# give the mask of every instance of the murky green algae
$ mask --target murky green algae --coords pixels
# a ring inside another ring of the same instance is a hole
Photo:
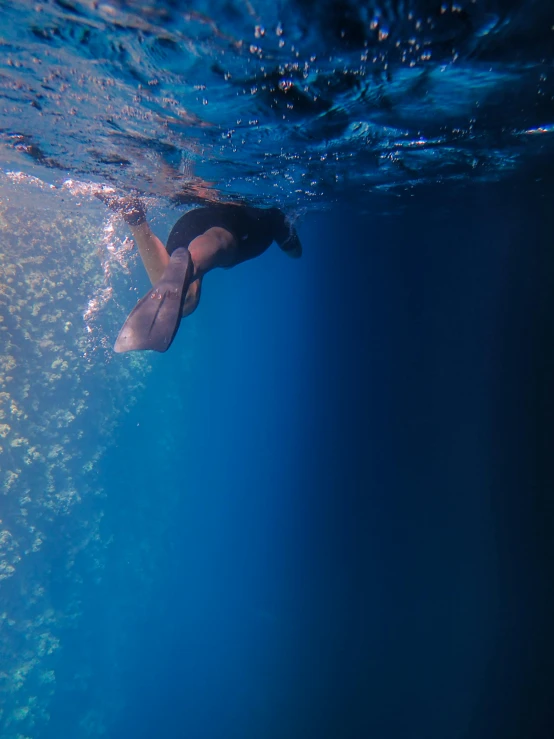
[[[120,250],[106,251],[106,226],[94,216],[49,210],[38,219],[35,209],[12,201],[8,204],[0,202],[0,735],[5,739],[31,737],[48,719],[49,704],[56,689],[56,677],[47,660],[61,645],[64,629],[80,618],[79,588],[67,587],[66,602],[53,604],[47,586],[53,560],[62,571],[55,574],[77,584],[76,557],[86,552],[93,578],[100,578],[106,549],[100,530],[103,491],[98,484],[97,465],[109,443],[121,413],[132,405],[150,367],[145,355],[134,355],[121,362],[106,351],[113,337],[102,326],[116,327],[121,318],[119,309],[113,307],[109,277],[112,263],[122,263]]]

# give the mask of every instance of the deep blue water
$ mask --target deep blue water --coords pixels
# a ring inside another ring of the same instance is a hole
[[[141,399],[120,425],[115,442],[101,465],[109,493],[105,519],[115,535],[103,583],[91,589],[73,650],[61,651],[57,668],[68,682],[55,698],[48,736],[74,736],[73,722],[87,704],[116,698],[126,703],[108,733],[118,737],[546,737],[550,735],[552,643],[550,638],[552,527],[552,272],[550,191],[533,176],[500,185],[471,188],[453,202],[449,192],[430,189],[407,201],[402,219],[358,215],[346,205],[329,215],[304,220],[301,229],[307,257],[293,266],[276,251],[231,273],[214,274],[194,320],[199,336],[194,364],[183,381],[184,339],[157,363]],[[77,654],[92,667],[90,690],[80,694],[69,685]],[[143,602],[135,557],[153,581]],[[156,539],[151,533],[160,517],[167,523]]]
[[[554,203],[552,7],[543,2],[410,3],[284,2],[275,4],[122,2],[0,2],[3,26],[0,94],[0,737],[7,739],[151,738],[186,739],[551,739],[553,723],[554,430]],[[257,204],[278,204],[294,217],[305,250],[301,260],[290,261],[274,246],[258,260],[207,275],[199,310],[183,323],[168,354],[116,357],[111,348],[122,319],[149,286],[120,222],[92,197],[94,189],[106,185],[144,197],[153,228],[163,239],[193,197],[244,197]]]

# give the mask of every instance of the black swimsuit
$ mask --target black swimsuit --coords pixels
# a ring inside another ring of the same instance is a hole
[[[178,220],[170,233],[167,244],[167,252],[171,255],[178,247],[188,247],[192,240],[214,227],[221,227],[232,233],[237,242],[237,258],[232,266],[256,257],[265,252],[275,239],[285,251],[294,248],[294,244],[289,245],[292,230],[286,221],[284,214],[278,208],[262,209],[247,206],[231,204],[211,204],[187,212]]]

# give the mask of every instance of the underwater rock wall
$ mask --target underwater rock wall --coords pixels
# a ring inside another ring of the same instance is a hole
[[[113,361],[106,350],[106,324],[114,335],[121,316],[114,317],[110,285],[106,284],[106,258],[106,237],[101,220],[90,214],[51,209],[39,215],[31,205],[12,197],[9,204],[0,199],[0,737],[11,739],[35,736],[48,720],[49,704],[56,690],[56,675],[49,662],[62,643],[64,629],[76,624],[81,614],[79,594],[86,585],[83,571],[93,581],[101,578],[109,536],[100,530],[104,491],[99,487],[98,462],[109,444],[120,415],[133,404],[150,366],[143,356],[131,355],[123,361]],[[57,582],[53,598],[51,583]]]

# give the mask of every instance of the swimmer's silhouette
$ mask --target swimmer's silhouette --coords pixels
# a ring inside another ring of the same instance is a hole
[[[146,219],[145,208],[139,199],[131,197],[121,198],[104,191],[95,194],[112,209],[120,213],[130,227],[153,288],[133,309],[119,333],[114,349],[118,353],[136,350],[150,350],[165,352],[171,344],[177,332],[181,318],[189,315],[198,307],[203,277],[217,267],[230,268],[262,254],[275,241],[286,254],[297,259],[302,254],[301,244],[295,230],[279,208],[262,209],[233,203],[210,203],[187,212],[177,222],[170,233],[166,247],[152,231]]]

